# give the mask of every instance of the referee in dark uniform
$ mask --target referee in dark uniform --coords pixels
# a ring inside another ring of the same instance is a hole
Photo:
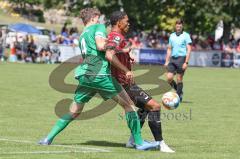
[[[189,34],[188,33],[183,31],[183,20],[179,19],[176,21],[175,28],[175,32],[172,33],[169,38],[169,43],[167,51],[167,53],[165,65],[167,68],[168,73],[167,74],[167,78],[168,82],[176,91],[179,96],[181,101],[182,101],[183,95],[183,79],[184,73],[188,66],[188,62],[190,58],[191,49],[191,45],[192,41]],[[174,80],[174,76],[177,75],[177,84]]]

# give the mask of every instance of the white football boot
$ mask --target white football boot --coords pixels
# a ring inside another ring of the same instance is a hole
[[[161,152],[170,153],[175,153],[175,151],[170,148],[164,141],[164,140],[160,141],[157,142],[159,142],[160,150]]]

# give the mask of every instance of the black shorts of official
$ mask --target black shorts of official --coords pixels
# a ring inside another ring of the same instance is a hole
[[[123,87],[126,91],[130,97],[133,102],[134,102],[135,106],[141,109],[145,109],[145,105],[153,98],[150,95],[141,88],[135,84],[134,84],[130,86],[126,85],[128,86],[123,86]]]
[[[177,73],[178,74],[184,74],[185,69],[184,71],[182,68],[183,64],[185,63],[186,57],[187,56],[179,56],[177,57],[172,57],[171,56],[170,61],[167,68],[168,72],[175,74]]]

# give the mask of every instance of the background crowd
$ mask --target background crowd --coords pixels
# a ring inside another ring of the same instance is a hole
[[[63,45],[74,47],[78,47],[78,39],[81,32],[75,27],[68,27],[67,23],[65,23],[62,28],[60,33],[58,34],[54,31],[49,31],[48,36],[50,41],[42,42],[43,40],[37,41],[33,35],[27,34],[21,34],[20,36],[16,36],[15,39],[6,44],[7,31],[3,29],[0,32],[0,57],[1,61],[5,61],[8,56],[8,60],[14,62],[16,61],[26,63],[24,62],[43,63],[57,63],[60,53],[57,47],[52,46]],[[132,48],[140,49],[143,48],[167,49],[168,44],[168,40],[170,33],[165,31],[158,30],[155,26],[150,32],[140,31],[132,31],[129,35],[127,40],[132,44]],[[192,41],[192,50],[195,51],[218,50],[228,53],[240,53],[240,40],[235,40],[232,35],[228,37],[230,37],[228,42],[224,43],[222,39],[215,41],[213,36],[210,35],[206,38],[196,35],[191,35]]]

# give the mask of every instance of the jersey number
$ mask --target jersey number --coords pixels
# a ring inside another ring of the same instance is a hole
[[[82,38],[81,43],[81,52],[82,54],[86,54],[87,52],[86,43],[84,38]]]

